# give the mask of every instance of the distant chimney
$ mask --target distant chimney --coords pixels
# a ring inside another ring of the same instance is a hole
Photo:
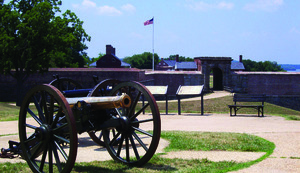
[[[106,52],[107,56],[109,54],[117,55],[115,53],[115,48],[110,45],[106,45]]]
[[[180,55],[176,54],[175,61],[178,62],[179,62],[179,56]]]
[[[165,58],[161,58],[161,61],[165,60],[163,59]]]
[[[242,62],[243,58],[243,56],[241,54],[239,57],[239,62]]]

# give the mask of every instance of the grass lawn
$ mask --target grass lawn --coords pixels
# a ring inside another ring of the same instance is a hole
[[[204,103],[204,113],[221,113],[230,115],[229,114],[229,110],[228,105],[230,105],[234,104],[232,96],[227,96],[225,97],[217,98],[205,100]],[[268,103],[265,103],[264,112],[265,115],[273,115],[280,116],[284,117],[289,120],[300,120],[300,111],[298,111],[283,107]],[[201,105],[200,100],[198,101],[181,101],[181,112],[184,113],[200,113],[201,111]],[[257,115],[257,110],[253,109],[245,108],[244,109],[240,109],[237,113],[239,115],[243,115],[248,114]],[[168,112],[173,112],[177,113],[178,111],[178,102],[169,102],[168,105]],[[165,102],[158,102],[158,105],[161,113],[165,113]],[[252,105],[256,103],[248,103],[246,102],[242,104],[248,105]],[[260,104],[262,103],[257,103]]]
[[[204,100],[204,113],[220,113],[229,114],[229,109],[227,105],[231,105],[234,104],[232,96],[226,96],[226,97]],[[265,115],[273,115],[280,116],[284,117],[289,120],[300,120],[300,111],[298,111],[283,107],[268,103],[265,103],[264,112]],[[19,112],[19,107],[15,106],[15,103],[0,102],[0,121],[18,120]],[[201,111],[200,101],[181,101],[181,113],[200,113]],[[178,113],[178,102],[168,102],[168,113]],[[237,114],[240,115],[248,114],[257,115],[257,110],[253,109],[245,108],[238,111]],[[158,102],[159,109],[161,113],[165,113],[165,102]],[[256,103],[248,103],[246,102],[242,104],[247,104],[251,105]],[[33,111],[35,106],[32,106]]]
[[[175,151],[190,150],[197,151],[201,150],[208,151],[214,150],[233,151],[243,151],[264,152],[267,154],[256,160],[243,163],[238,163],[231,161],[213,162],[206,159],[194,159],[190,160],[180,159],[169,159],[160,157],[161,154],[156,154],[147,164],[142,167],[129,167],[123,164],[112,161],[97,161],[85,163],[76,163],[72,172],[86,172],[91,173],[110,172],[114,173],[125,172],[131,173],[174,172],[212,172],[210,173],[219,172],[226,172],[241,169],[252,165],[266,158],[273,152],[275,145],[271,142],[259,137],[252,135],[236,133],[224,133],[204,132],[206,133],[199,132],[163,131],[161,137],[170,141],[170,145],[165,150],[165,152]],[[22,172],[27,173],[31,172],[26,163],[10,164],[12,163],[1,163],[0,168],[1,172]]]
[[[0,103],[0,121],[7,121],[14,120],[18,120],[19,112],[20,107],[19,109],[19,107],[15,106],[15,103],[1,102]]]

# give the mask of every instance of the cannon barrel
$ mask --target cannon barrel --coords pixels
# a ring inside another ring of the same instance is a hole
[[[91,105],[93,110],[98,109],[106,109],[121,108],[119,107],[125,108],[129,108],[131,104],[131,98],[126,94],[124,94],[120,96],[114,96],[96,97],[80,97],[70,98],[66,98],[71,108],[80,101],[83,101]]]

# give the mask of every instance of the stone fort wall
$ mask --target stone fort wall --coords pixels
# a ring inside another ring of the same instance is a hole
[[[232,82],[231,87],[234,92],[244,93],[251,94],[267,94],[267,102],[300,111],[300,73],[294,72],[236,72],[232,74]]]
[[[126,81],[131,80],[138,81],[146,85],[169,85],[168,95],[173,96],[175,95],[179,85],[203,85],[205,82],[205,76],[198,71],[188,72],[175,71],[171,72],[148,71],[136,69],[121,69],[123,68],[116,69],[94,68],[51,68],[48,73],[31,75],[25,83],[23,90],[24,95],[31,87],[41,84],[48,83],[54,79],[53,75],[58,75],[61,77],[67,77],[79,82],[84,88],[92,88],[96,85],[93,79],[94,75],[98,76],[99,82],[108,78],[121,80],[122,81]],[[269,96],[269,102],[294,109],[300,110],[300,73],[280,72],[233,72],[231,75],[231,82],[230,86],[235,92],[253,94],[265,94]],[[0,75],[0,101],[16,101],[16,80],[10,76]]]
[[[204,85],[204,80],[203,75],[199,72],[155,72],[142,70],[131,68],[132,69],[124,68],[113,68],[115,69],[107,68],[51,68],[47,73],[41,74],[34,74],[29,77],[24,84],[23,92],[24,96],[29,89],[37,85],[42,84],[49,83],[54,80],[53,75],[59,75],[59,77],[64,77],[72,79],[76,81],[81,84],[83,88],[92,88],[96,85],[93,79],[93,75],[98,76],[98,79],[99,82],[106,79],[117,79],[121,81],[129,81],[131,80],[140,82],[146,85],[152,85],[156,86],[163,85],[168,85],[168,95],[175,95],[179,85]],[[0,101],[16,101],[16,80],[10,76],[0,75]]]
[[[300,95],[300,73],[288,72],[236,72],[232,74],[232,83],[231,88],[236,92],[252,94],[278,95],[282,96],[283,95]]]

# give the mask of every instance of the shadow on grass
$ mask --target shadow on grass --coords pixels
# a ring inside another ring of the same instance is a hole
[[[74,172],[80,172],[95,173],[99,173],[108,172],[113,173],[132,172],[150,172],[157,171],[161,172],[162,171],[179,171],[176,168],[168,165],[160,164],[156,164],[148,163],[142,167],[133,167],[127,166],[123,164],[119,163],[120,164],[114,163],[113,162],[110,166],[105,164],[102,166],[101,164],[105,163],[103,162],[99,162],[99,165],[90,165],[76,164],[73,169]]]

